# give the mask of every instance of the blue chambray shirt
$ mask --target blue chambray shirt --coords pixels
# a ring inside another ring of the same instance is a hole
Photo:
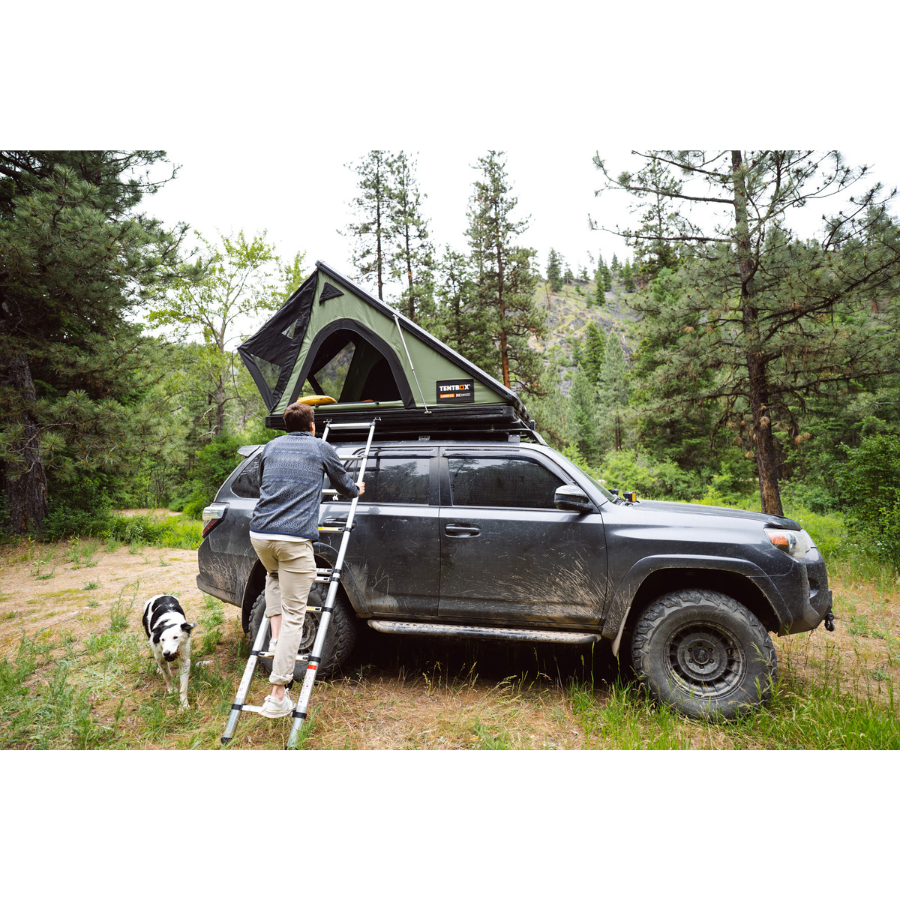
[[[323,476],[327,474],[333,487],[350,499],[358,495],[359,490],[331,445],[307,432],[292,432],[271,440],[262,451],[260,465],[260,498],[250,522],[250,531],[275,538],[282,536],[314,540],[318,538],[319,507],[322,501]]]

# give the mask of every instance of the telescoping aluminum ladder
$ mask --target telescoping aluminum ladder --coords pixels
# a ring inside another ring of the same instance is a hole
[[[296,747],[302,727],[306,719],[309,701],[329,629],[345,556],[355,516],[358,500],[358,495],[351,503],[346,523],[340,526],[318,526],[319,533],[343,533],[334,568],[317,568],[316,582],[329,584],[324,606],[307,606],[307,612],[322,613],[315,641],[311,653],[298,655],[296,660],[307,662],[307,668],[296,707],[292,714],[293,723],[287,745],[289,749]],[[221,742],[223,746],[232,740],[241,712],[259,712],[262,707],[249,705],[245,701],[257,663],[261,657],[273,657],[273,652],[262,650],[269,634],[270,623],[268,617],[263,617],[263,621],[251,650]],[[375,429],[375,420],[371,422],[327,424],[321,440],[326,440],[331,429],[360,430],[368,428],[368,435],[363,456],[338,453],[342,460],[361,460],[357,484],[363,482]],[[337,489],[325,489],[322,494],[332,496],[339,494]]]

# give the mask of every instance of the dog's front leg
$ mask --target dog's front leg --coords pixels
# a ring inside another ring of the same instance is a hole
[[[173,693],[174,685],[171,673],[171,669],[168,663],[164,658],[157,646],[152,643],[150,645],[159,670],[163,677],[166,687],[168,693]]]
[[[180,656],[180,703],[182,708],[189,709],[187,694],[188,681],[190,672],[190,638],[182,645]]]

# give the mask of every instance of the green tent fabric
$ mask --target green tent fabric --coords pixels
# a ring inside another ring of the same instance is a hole
[[[527,422],[528,413],[516,394],[411,321],[320,261],[313,273],[260,330],[237,349],[267,404],[271,416],[280,416],[291,402],[308,393],[327,394],[339,401],[326,407],[331,410],[456,408],[462,410],[501,404],[512,407],[518,417]]]

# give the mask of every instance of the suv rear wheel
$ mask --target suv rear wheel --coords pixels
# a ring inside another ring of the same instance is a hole
[[[776,655],[770,636],[756,616],[735,600],[718,592],[697,589],[672,592],[657,599],[644,611],[636,623],[632,640],[632,657],[636,675],[657,701],[693,718],[734,718],[751,710],[769,699],[777,674]]]
[[[329,632],[324,645],[322,659],[317,672],[317,678],[329,678],[347,663],[356,641],[358,629],[358,621],[341,587],[338,587]],[[311,653],[317,635],[322,613],[307,611],[298,654]],[[251,610],[249,624],[250,646],[254,644],[263,620],[266,606],[264,590],[255,601]],[[309,595],[309,606],[325,606],[327,586],[319,583],[313,585]],[[307,666],[307,662],[297,661],[293,672],[295,681],[302,682]],[[259,664],[267,673],[271,673],[273,660],[269,658],[259,658]],[[269,641],[268,637],[263,646],[263,650],[268,649]]]

